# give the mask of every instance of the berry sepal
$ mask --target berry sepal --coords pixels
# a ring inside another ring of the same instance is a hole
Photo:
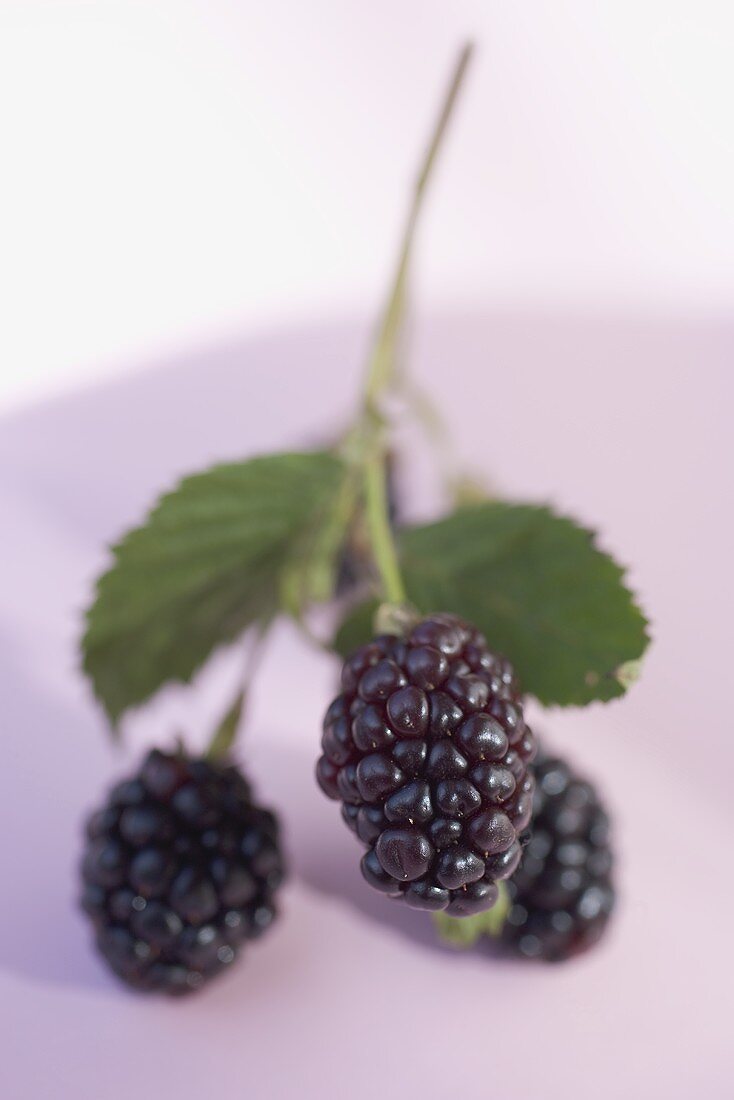
[[[413,605],[406,603],[386,603],[379,604],[375,611],[373,619],[374,633],[378,635],[407,636],[420,620],[421,615]]]
[[[471,916],[460,919],[441,912],[432,914],[434,925],[439,937],[454,948],[465,950],[472,947],[485,935],[497,940],[501,936],[511,905],[509,894],[505,883],[501,881],[498,885],[499,892],[497,900],[490,910]]]

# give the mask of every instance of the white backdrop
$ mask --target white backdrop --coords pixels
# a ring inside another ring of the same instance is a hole
[[[0,0],[0,118],[3,164],[0,180],[0,405],[6,406],[149,361],[151,357],[225,334],[304,318],[371,313],[380,299],[415,163],[458,44],[469,33],[480,47],[434,193],[421,243],[418,288],[423,303],[700,313],[729,312],[734,284],[734,157],[732,141],[734,7],[729,0],[531,0],[513,4],[490,0],[374,0],[369,4],[331,0],[87,0]]]

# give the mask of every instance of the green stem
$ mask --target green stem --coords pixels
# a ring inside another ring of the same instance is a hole
[[[367,368],[363,410],[357,426],[357,436],[361,438],[360,459],[363,469],[367,527],[373,554],[380,576],[385,600],[391,603],[405,602],[405,589],[402,581],[388,510],[386,475],[386,444],[381,405],[382,397],[394,382],[398,342],[404,317],[407,279],[415,234],[428,186],[474,47],[469,42],[461,50],[427,149],[418,174],[398,256],[398,261],[390,291]]]
[[[406,597],[398,560],[392,528],[390,523],[385,472],[384,451],[377,447],[367,458],[365,464],[365,497],[367,528],[369,532],[373,555],[381,578],[384,599],[388,602],[397,604],[405,602]]]
[[[219,761],[226,760],[229,756],[237,735],[244,711],[246,693],[244,688],[240,688],[227,711],[221,719],[210,741],[205,753],[206,760]]]
[[[427,149],[416,179],[413,196],[403,234],[397,265],[368,368],[365,401],[366,407],[374,407],[383,393],[390,385],[395,365],[397,342],[403,320],[408,270],[417,226],[430,179],[473,52],[473,43],[467,43],[461,50]]]
[[[227,712],[222,717],[210,741],[205,754],[208,760],[223,760],[229,757],[242,723],[248,700],[251,685],[263,655],[265,643],[272,619],[267,619],[256,624],[254,637],[246,658],[245,669],[241,685]]]

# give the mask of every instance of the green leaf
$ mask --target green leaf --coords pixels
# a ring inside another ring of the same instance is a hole
[[[345,657],[360,646],[367,642],[374,635],[374,617],[380,602],[374,598],[358,605],[349,611],[343,619],[333,640],[332,647],[336,652]]]
[[[304,541],[299,554],[284,571],[281,580],[281,607],[297,620],[301,622],[304,610],[311,604],[327,601],[335,591],[338,568],[350,525],[353,521],[358,499],[358,478],[354,469],[346,468],[337,491],[333,494],[318,523],[313,525],[308,539]]]
[[[188,478],[159,501],[142,525],[125,536],[113,550],[114,564],[99,580],[95,599],[88,613],[86,632],[82,643],[84,667],[113,724],[126,709],[149,698],[161,685],[170,680],[188,681],[216,647],[235,638],[251,624],[274,614],[279,606],[281,579],[303,555],[307,557],[324,517],[329,514],[342,482],[342,463],[329,452],[271,455],[217,467]]]
[[[422,612],[449,610],[475,623],[486,636],[491,647],[511,658],[524,689],[547,705],[581,705],[622,695],[632,681],[649,640],[645,619],[623,581],[624,570],[595,546],[593,533],[542,506],[490,502],[462,509],[435,523],[406,530],[400,538],[401,561],[408,597]],[[362,605],[343,623],[335,643],[340,652],[369,638],[369,607]]]

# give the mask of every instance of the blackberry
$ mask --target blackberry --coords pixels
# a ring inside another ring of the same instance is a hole
[[[519,837],[531,817],[533,780],[528,768],[535,751],[534,737],[524,721],[518,686],[510,663],[489,651],[485,638],[473,627],[453,615],[435,614],[416,624],[404,638],[383,634],[351,655],[342,666],[342,693],[332,702],[325,716],[317,778],[326,795],[342,802],[342,818],[367,848],[360,867],[368,884],[416,909],[443,911],[455,916],[467,916],[492,907],[498,895],[497,881],[511,876],[521,856]]]
[[[613,860],[609,842],[609,820],[592,785],[577,776],[563,760],[544,755],[535,765],[536,790],[531,837],[525,849],[521,866],[508,885],[512,905],[502,932],[503,943],[515,954],[552,961],[560,961],[587,950],[602,936],[616,900],[611,877]]]
[[[272,813],[253,804],[249,785],[235,766],[154,750],[146,757],[138,774],[114,786],[105,805],[89,819],[86,831],[88,841],[82,865],[83,890],[81,904],[94,925],[97,947],[115,973],[132,987],[175,994],[191,991],[232,964],[241,945],[264,931],[276,915],[272,897],[284,874],[278,839],[278,823]]]

